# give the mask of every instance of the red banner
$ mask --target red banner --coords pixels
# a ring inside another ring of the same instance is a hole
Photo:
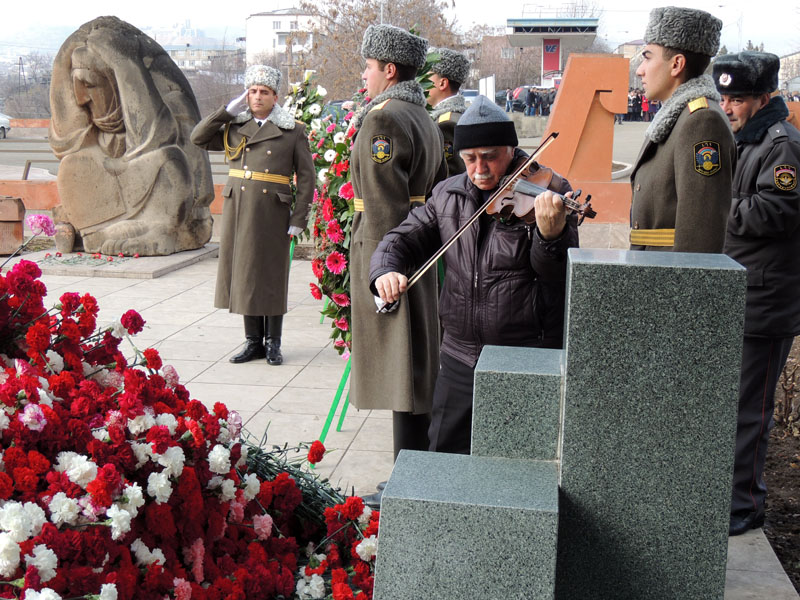
[[[555,71],[560,71],[560,39],[543,39],[542,54],[542,74]]]

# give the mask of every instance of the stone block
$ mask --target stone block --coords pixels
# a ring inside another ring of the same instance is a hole
[[[25,207],[21,199],[8,196],[0,196],[0,222],[15,222],[23,220],[25,213]]]
[[[6,222],[0,221],[0,255],[5,255],[12,254],[23,243],[23,225],[21,221],[13,222]]]
[[[639,599],[722,600],[724,593],[728,527],[745,296],[745,269],[724,255],[600,250],[569,250],[566,360],[561,461],[557,599]]]
[[[402,450],[383,495],[374,592],[374,600],[418,600],[422,598],[449,600],[533,600],[554,598],[556,537],[558,513],[557,467],[555,462],[495,458]]]
[[[547,349],[488,346],[483,349],[475,371],[475,379],[472,434],[472,455],[541,460],[555,460],[557,456],[562,383],[563,351]]]

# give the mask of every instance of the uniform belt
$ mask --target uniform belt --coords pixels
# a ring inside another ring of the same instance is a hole
[[[230,169],[228,173],[229,177],[233,177],[248,180],[254,180],[282,184],[288,185],[291,179],[287,176],[247,170],[235,169]]]
[[[354,198],[354,210],[357,212],[364,212],[364,200],[361,198]],[[409,200],[410,203],[418,202],[421,203],[425,203],[425,196],[411,196]]]
[[[674,246],[675,229],[632,229],[630,233],[630,242],[633,245],[664,247]]]

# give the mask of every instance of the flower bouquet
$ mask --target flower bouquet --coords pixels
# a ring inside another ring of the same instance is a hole
[[[283,598],[371,598],[377,516],[358,498],[346,498],[303,468],[305,463],[319,461],[326,451],[320,442],[299,446],[305,454],[289,460],[290,448],[271,448],[241,436],[242,418],[219,402],[210,409],[190,396],[174,368],[163,364],[157,349],[136,350],[129,362],[118,348],[122,340],[141,331],[145,324],[140,315],[130,309],[112,326],[97,329],[98,304],[91,295],[67,292],[50,311],[43,306],[46,292],[38,265],[22,260],[0,280],[0,597],[45,600],[85,598],[105,600],[235,600]]]

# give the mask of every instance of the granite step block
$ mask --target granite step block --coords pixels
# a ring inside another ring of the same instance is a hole
[[[541,460],[557,460],[560,410],[564,366],[563,351],[550,349],[485,346],[476,367],[472,429],[472,455]]]
[[[558,511],[557,467],[555,461],[535,461],[402,450],[383,494],[374,593],[375,600],[418,600],[422,598],[448,600],[550,600],[554,597]]]

